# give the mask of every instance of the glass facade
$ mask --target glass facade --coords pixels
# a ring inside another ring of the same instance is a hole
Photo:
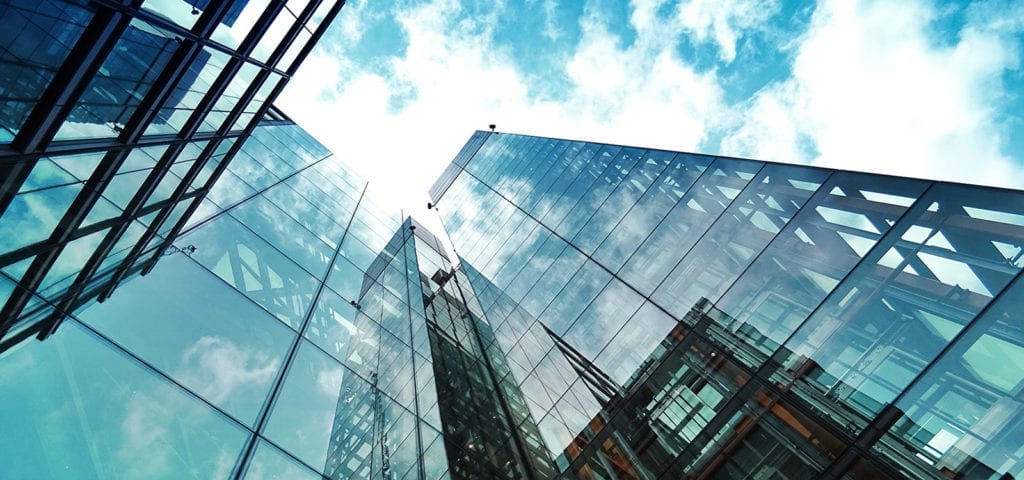
[[[38,1],[0,0],[0,247],[0,274],[14,286],[0,294],[0,344],[4,348],[34,335],[44,338],[70,313],[94,298],[105,299],[123,280],[138,272],[149,270],[190,220],[202,219],[325,158],[329,154],[270,105],[345,2],[330,0],[299,2],[238,0],[213,2],[194,0],[52,0]]]
[[[0,0],[0,180],[0,478],[463,479],[741,479],[1016,478],[1024,476],[1024,340],[1018,319],[1024,296],[1024,192],[659,150],[476,131],[430,191],[452,243],[445,243],[406,213],[381,207],[373,188],[271,104],[344,1],[208,0]]]
[[[183,233],[149,273],[126,281],[104,302],[89,301],[64,318],[60,328],[44,341],[19,342],[1,353],[0,374],[5,430],[0,447],[5,459],[18,458],[16,473],[25,478],[101,478],[441,478],[447,470],[417,264],[417,253],[409,223],[397,213],[376,207],[363,182],[330,158],[325,150],[293,125],[265,125],[254,132],[243,152],[228,168],[241,182],[217,182]],[[293,174],[278,177],[283,162],[292,162]]]
[[[435,185],[431,193],[508,368],[560,477],[595,479],[706,478],[738,479],[1017,478],[1024,474],[1020,423],[1024,336],[1013,326],[1019,316],[1024,225],[1024,193],[1005,190],[702,155],[477,131]]]

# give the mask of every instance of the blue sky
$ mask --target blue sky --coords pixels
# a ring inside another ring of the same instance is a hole
[[[778,0],[626,0],[414,1],[377,2],[350,0],[325,38],[297,74],[277,104],[398,205],[418,207],[426,202],[425,191],[474,130],[495,122],[502,131],[681,150],[1018,188],[1024,188],[1024,2],[1008,0],[964,2],[919,0],[794,2]]]

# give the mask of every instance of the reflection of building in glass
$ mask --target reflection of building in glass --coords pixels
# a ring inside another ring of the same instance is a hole
[[[219,22],[228,26],[233,26],[248,4],[249,0],[232,0],[224,16]],[[211,0],[187,0],[187,3],[200,12],[197,12],[190,10],[189,14],[199,14],[201,11],[206,10]]]
[[[422,289],[426,324],[437,388],[439,415],[444,428],[444,439],[452,478],[521,478],[530,479],[549,478],[555,473],[542,447],[540,435],[519,390],[512,379],[505,360],[472,287],[462,269],[453,268],[439,240],[414,222],[420,284]]]
[[[246,478],[455,478],[730,479],[1019,478],[1024,476],[1024,351],[1019,316],[1024,300],[1024,194],[1013,191],[656,150],[484,132],[474,134],[431,192],[460,257],[451,260],[439,240],[401,212],[379,208],[370,189],[271,103],[344,2],[71,1],[5,2],[0,35],[0,392],[0,457],[10,478]]]
[[[1021,254],[1024,243],[1024,193],[1005,190],[700,155],[478,131],[431,191],[469,275],[518,385],[558,468],[570,476],[586,478],[1013,478],[1022,476],[1020,389],[1024,388],[1024,341],[1010,314],[1019,309]]]
[[[60,327],[43,341],[8,342],[0,359],[0,419],[6,430],[0,440],[0,457],[16,460],[5,472],[13,478],[65,478],[68,471],[83,472],[85,478],[441,478],[447,470],[436,391],[413,247],[400,214],[377,207],[366,187],[307,134],[289,122],[269,120],[259,125],[149,274],[126,279],[103,304],[87,300],[63,318]],[[18,288],[4,276],[5,293]]]

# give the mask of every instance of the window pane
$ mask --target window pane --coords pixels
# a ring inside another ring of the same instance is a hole
[[[716,306],[724,314],[705,326],[715,331],[714,336],[728,338],[729,347],[741,360],[755,369],[779,347],[904,213],[908,207],[925,189],[927,182],[856,174],[836,173],[800,211],[796,218],[772,239],[771,243],[750,267],[732,285]],[[685,305],[693,296],[655,297],[673,306],[675,315],[684,315],[693,305]],[[738,234],[739,242],[748,242],[752,234]],[[687,286],[674,286],[678,292],[687,290]],[[703,279],[710,275],[693,274]]]
[[[181,245],[192,244],[198,248],[192,257],[293,328],[298,329],[311,302],[311,297],[316,290],[317,282],[311,275],[231,217],[223,215],[182,237]]]
[[[321,480],[321,476],[296,460],[265,441],[261,440],[258,445],[247,469],[244,478],[248,480],[302,479]]]
[[[170,134],[177,133],[181,129],[205,94],[209,91],[210,87],[227,64],[228,56],[220,51],[209,48],[203,48],[198,54],[186,73],[179,81],[177,85],[151,124],[147,127],[146,134]]]
[[[187,29],[191,29],[200,16],[201,12],[200,7],[205,8],[205,4],[210,0],[143,0],[142,9],[153,13]]]
[[[311,466],[325,468],[329,457],[354,456],[365,459],[373,444],[375,425],[373,412],[375,396],[369,383],[304,340],[293,362],[265,429],[264,434],[287,451]]]
[[[256,305],[183,255],[164,257],[149,275],[134,278],[117,289],[114,301],[91,305],[78,315],[81,319],[209,401],[252,426],[295,334]]]
[[[1024,284],[1018,280],[930,369],[896,404],[904,414],[874,449],[906,471],[922,478],[937,475],[952,475],[958,478],[1017,478],[1024,474],[1024,454],[1021,450],[1021,440],[1024,436],[1023,408],[1019,394],[1024,383],[1024,338],[1019,327],[1024,303]]]
[[[243,428],[87,332],[74,322],[66,322],[55,335],[43,342],[24,342],[0,359],[0,419],[6,433],[0,436],[0,448],[7,458],[18,459],[4,465],[4,475],[10,478],[67,478],[70,471],[85,478],[114,478],[181,479],[185,474],[193,478],[226,478],[232,470],[247,437]]]
[[[70,2],[55,0],[40,0],[33,2],[5,2],[0,12],[0,25],[4,26],[0,31],[0,144],[10,142],[17,133],[92,17],[92,12]]]
[[[999,244],[1021,245],[1024,241],[1024,198],[1017,193],[946,184],[935,184],[866,256],[863,261],[786,343],[777,356],[787,383],[795,380],[793,391],[841,423],[857,430],[887,403],[892,401],[977,313],[981,311],[1021,268],[1022,261],[1010,262]]]
[[[705,171],[693,186],[688,189],[657,227],[629,259],[619,272],[623,279],[645,294],[650,294],[718,218],[748,184],[763,165],[755,162],[716,162]],[[633,227],[629,225],[620,225],[620,229]],[[616,265],[623,261],[611,259]]]
[[[0,231],[17,233],[0,235],[0,251],[6,252],[42,241],[50,237],[53,231],[82,188],[82,183],[63,186],[16,195],[7,209],[0,217]]]
[[[154,83],[180,43],[174,35],[158,29],[139,20],[133,20],[85,91],[56,135],[57,140],[84,138],[109,138],[117,136]]]
[[[235,0],[234,4],[242,7],[240,11],[235,7],[230,8],[226,17],[222,23],[217,26],[211,38],[231,48],[237,48],[248,34],[264,11],[269,3],[269,0],[257,0],[239,1]]]

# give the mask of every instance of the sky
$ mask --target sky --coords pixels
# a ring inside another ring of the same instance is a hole
[[[495,123],[499,131],[706,153],[1024,189],[1024,2],[1013,0],[960,2],[920,0],[876,1],[845,0],[809,2],[774,0],[488,0],[379,1],[349,0],[321,43],[306,60],[276,104],[367,180],[380,199],[418,215],[425,213],[428,188],[473,133]]]

